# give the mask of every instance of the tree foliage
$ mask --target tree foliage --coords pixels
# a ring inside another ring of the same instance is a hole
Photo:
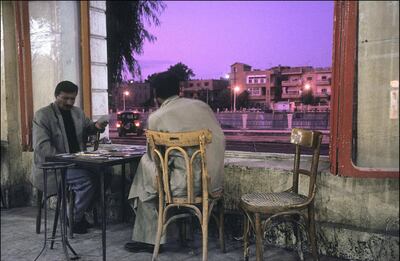
[[[231,94],[230,89],[223,89],[217,96],[216,100],[216,104],[215,107],[220,109],[221,111],[225,109],[230,109],[231,105]]]
[[[155,73],[152,74],[147,77],[146,82],[147,82],[151,83],[156,77],[158,74],[162,73],[166,73],[174,75],[178,81],[186,81],[190,79],[191,77],[195,76],[193,70],[186,65],[180,62],[178,63],[170,66],[167,71],[163,72]]]
[[[248,108],[249,104],[249,92],[246,90],[244,91],[237,96],[237,108]]]
[[[301,100],[303,104],[307,105],[311,105],[315,103],[313,95],[312,90],[307,90],[309,91],[303,91],[301,95]]]
[[[179,81],[188,81],[190,78],[195,76],[195,75],[192,69],[191,69],[186,65],[180,62],[170,67],[169,67],[167,71],[167,72],[175,75]]]
[[[106,1],[106,9],[107,43],[108,65],[108,74],[109,88],[113,87],[114,83],[121,82],[122,78],[123,67],[126,66],[132,75],[141,76],[140,65],[133,55],[142,53],[142,48],[145,40],[152,42],[156,40],[156,37],[147,31],[144,27],[145,22],[150,25],[155,24],[157,27],[160,23],[158,17],[165,8],[165,4],[161,1],[150,1],[140,0],[138,1]]]

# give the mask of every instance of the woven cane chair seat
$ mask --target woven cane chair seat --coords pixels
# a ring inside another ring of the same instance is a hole
[[[282,207],[286,209],[292,205],[294,206],[305,203],[307,201],[307,197],[302,195],[288,192],[280,192],[278,193],[254,193],[246,194],[242,196],[242,202],[247,205],[246,208],[251,210],[252,209],[260,211],[261,210],[268,209],[271,211],[275,210],[278,211],[282,210]]]
[[[318,249],[316,239],[314,209],[314,200],[316,192],[316,181],[322,137],[322,132],[295,128],[292,129],[290,141],[295,147],[294,163],[292,174],[292,186],[282,191],[274,193],[263,193],[255,192],[246,194],[241,197],[240,206],[244,213],[244,232],[243,236],[244,256],[244,260],[248,260],[250,251],[249,244],[249,239],[250,231],[253,230],[256,238],[256,261],[263,261],[263,236],[272,222],[278,221],[280,216],[291,217],[302,222],[309,237],[310,248],[314,261],[318,261]],[[307,166],[301,164],[302,152],[303,149],[312,149],[311,165]],[[299,224],[294,225],[294,232],[296,239],[299,243],[299,252],[301,252],[301,238]],[[301,186],[301,191],[308,191],[307,195],[299,194],[300,182],[300,177],[309,181]],[[300,253],[300,258],[302,257],[302,253]]]

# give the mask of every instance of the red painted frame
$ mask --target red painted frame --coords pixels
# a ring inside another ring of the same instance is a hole
[[[352,160],[353,119],[353,106],[354,98],[353,94],[356,82],[357,49],[358,19],[358,1],[335,1],[333,61],[333,83],[332,98],[331,129],[330,156],[331,162],[331,172],[336,175],[369,178],[400,178],[399,171],[388,171],[384,169],[364,168],[357,167]]]
[[[32,151],[32,131],[33,109],[32,74],[31,67],[31,53],[29,25],[29,20],[28,1],[16,1],[14,3],[16,34],[17,50],[18,72],[18,78],[21,119],[21,143],[23,151]]]

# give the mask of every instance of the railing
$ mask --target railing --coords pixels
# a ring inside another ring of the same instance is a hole
[[[215,114],[217,119],[221,125],[222,129],[242,129],[244,128],[252,130],[287,130],[289,125],[287,112],[274,112],[270,113],[258,112],[221,112]],[[302,108],[297,108],[298,112],[292,112],[292,128],[296,127],[309,129],[324,130],[329,130],[329,106],[305,106]],[[147,128],[147,121],[149,113],[147,112],[141,114],[141,119],[145,128]],[[110,120],[111,128],[115,128],[115,119],[114,115]],[[309,110],[317,109],[317,107],[320,111],[311,112],[303,111],[300,109]]]
[[[282,86],[298,86],[302,84],[303,83],[299,80],[295,81],[291,81],[289,80],[287,81],[282,81]]]
[[[317,92],[313,94],[313,96],[318,97],[329,97],[331,94],[328,92]]]
[[[331,84],[330,80],[317,80],[316,83],[318,85],[330,85]]]
[[[282,98],[300,98],[301,96],[299,92],[295,93],[282,93]]]

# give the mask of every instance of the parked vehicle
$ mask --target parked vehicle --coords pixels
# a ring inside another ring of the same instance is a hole
[[[122,112],[118,112],[117,115],[117,121],[116,125],[118,132],[118,136],[120,137],[124,136],[128,133],[136,133],[138,137],[139,136],[140,136],[144,133],[143,127],[143,123],[140,119],[140,113],[136,112],[128,111],[124,111]]]

